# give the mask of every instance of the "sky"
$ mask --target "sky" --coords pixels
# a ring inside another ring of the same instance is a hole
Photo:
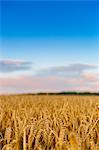
[[[62,0],[34,0],[20,0],[0,0],[0,64],[0,93],[17,93],[40,92],[45,92],[68,91],[84,91],[99,92],[99,0],[89,0],[87,1],[83,0],[77,0],[79,1],[72,0],[68,1],[66,0],[60,1]]]

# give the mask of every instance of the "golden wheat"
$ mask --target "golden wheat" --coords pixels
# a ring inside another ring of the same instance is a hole
[[[94,150],[98,150],[99,146],[99,96],[52,96],[44,95],[46,96],[18,95],[14,95],[12,96],[0,96],[0,150],[88,150],[86,149]]]

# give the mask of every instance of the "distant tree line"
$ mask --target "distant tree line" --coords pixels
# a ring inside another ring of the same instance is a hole
[[[82,92],[72,91],[68,91],[66,92],[47,92],[49,93],[46,92],[34,93],[31,95],[99,95],[99,93],[95,92]]]

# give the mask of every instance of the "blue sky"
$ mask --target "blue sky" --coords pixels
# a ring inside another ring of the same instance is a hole
[[[7,1],[2,1],[2,32],[2,36],[6,38],[21,37],[31,38],[32,37],[67,37],[96,37],[98,33],[97,30],[98,26],[97,22],[97,18],[98,14],[97,15],[98,7],[97,2],[93,1],[87,1],[89,2],[83,1]]]
[[[98,72],[99,46],[99,1],[80,1],[82,0],[76,1],[58,1],[33,1],[22,1],[10,1],[0,0],[1,11],[0,18],[1,23],[0,37],[1,41],[0,54],[0,76],[2,80],[1,85],[1,92],[30,92],[33,88],[33,91],[41,91],[80,90],[88,90],[95,91],[99,86],[97,76]],[[23,85],[24,80],[21,85],[20,82],[20,78],[21,80],[23,75],[25,80],[30,81],[30,78],[32,83],[26,88],[27,84]],[[17,82],[10,85],[10,81],[8,84],[8,80],[15,82],[14,78]],[[76,81],[80,76],[79,83],[76,83]],[[71,76],[68,80],[68,73]],[[35,83],[36,79],[39,85]],[[67,80],[71,82],[67,84]],[[11,79],[12,74],[14,79]],[[55,72],[54,69],[59,71]],[[82,64],[84,68],[82,70]],[[52,78],[54,80],[54,86]],[[63,81],[66,81],[65,85]],[[52,82],[52,85],[48,84]],[[74,81],[71,83],[72,79]],[[88,82],[86,85],[86,80]],[[72,68],[72,72],[70,68]]]

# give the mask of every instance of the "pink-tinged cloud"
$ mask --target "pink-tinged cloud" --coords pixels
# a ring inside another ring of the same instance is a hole
[[[65,91],[84,91],[99,92],[99,80],[96,80],[98,79],[94,77],[96,76],[91,74],[91,75],[88,74],[78,78],[68,77],[68,78],[56,76],[31,76],[29,75],[25,76],[20,76],[9,78],[0,77],[0,93],[21,93],[38,92],[48,92]],[[90,80],[93,79],[95,80]]]
[[[85,73],[87,72],[83,73],[83,75],[82,75],[85,80],[89,81],[98,82],[99,80],[99,73],[90,73],[92,72],[88,73],[89,72]]]

